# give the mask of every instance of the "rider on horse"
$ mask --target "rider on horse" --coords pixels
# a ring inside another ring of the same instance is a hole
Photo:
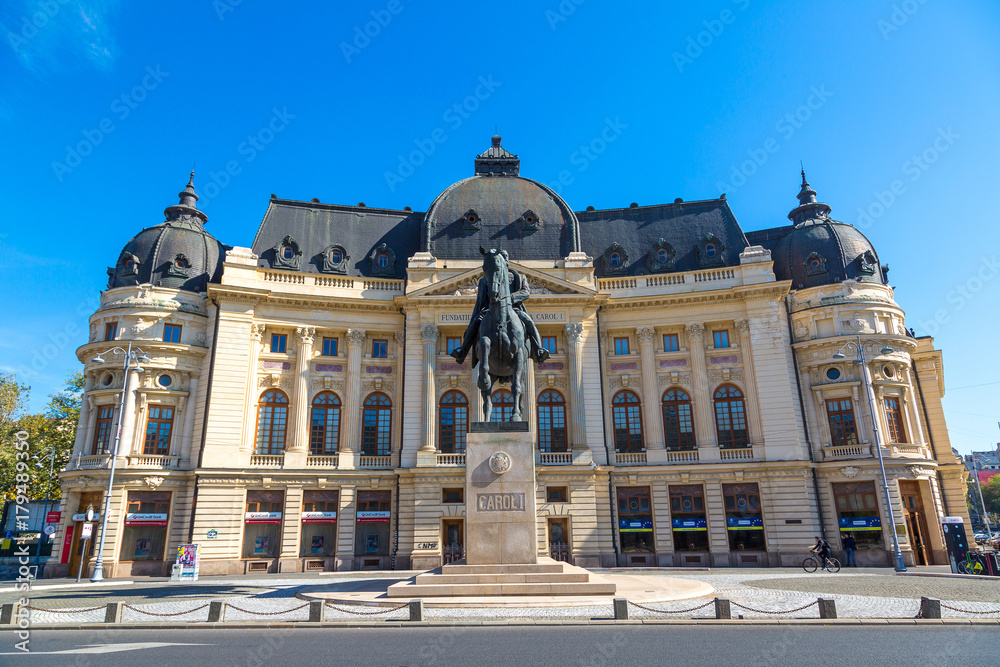
[[[538,363],[544,362],[549,356],[549,352],[542,347],[541,336],[527,312],[523,302],[531,296],[528,281],[523,275],[508,267],[511,301],[514,311],[523,324],[530,348],[530,356]],[[479,361],[477,352],[474,347],[479,337],[480,324],[484,314],[489,310],[490,302],[485,276],[478,281],[477,299],[471,320],[464,335],[461,347],[450,353],[459,363],[463,363],[471,348],[473,352],[472,365],[475,366]],[[508,253],[503,249],[500,253],[507,261]]]

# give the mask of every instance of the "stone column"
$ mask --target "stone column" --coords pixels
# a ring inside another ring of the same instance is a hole
[[[696,436],[698,443],[700,461],[720,460],[712,406],[712,397],[710,391],[705,357],[704,340],[705,328],[702,323],[687,324],[685,329],[689,343],[692,374],[694,412]]]
[[[85,378],[85,387],[81,402],[81,409],[78,421],[78,427],[74,444],[73,452],[75,456],[81,455],[85,455],[90,424],[91,414],[93,411],[92,402],[87,394],[90,382],[89,378]]]
[[[289,441],[286,450],[285,467],[304,467],[307,453],[307,443],[309,432],[308,414],[309,410],[309,364],[312,357],[312,352],[315,335],[315,329],[311,327],[296,327],[297,347],[295,377],[292,400],[292,416]]]
[[[764,442],[756,384],[756,376],[751,346],[750,327],[749,321],[745,319],[736,320],[735,324],[738,334],[744,373],[744,388],[746,392],[746,400],[748,425],[750,441],[752,446],[762,446]]]
[[[654,343],[656,332],[652,327],[637,327],[635,331],[640,351],[642,398],[644,404],[643,413],[643,428],[645,435],[645,445],[648,463],[666,462],[666,455],[657,376]]]
[[[359,329],[348,329],[347,334],[348,351],[347,356],[347,368],[344,405],[342,416],[343,439],[340,444],[340,451],[338,467],[344,469],[351,469],[356,468],[359,462],[361,409],[360,401],[361,389],[361,365],[363,353],[363,348],[366,338],[366,331]]]
[[[532,439],[536,437],[537,432],[535,416],[536,389],[535,376],[535,365],[533,360],[529,358],[526,362],[527,367],[522,388],[523,396],[523,408],[521,419],[529,423],[529,431],[532,435]]]
[[[438,327],[432,324],[427,324],[421,327],[421,333],[423,345],[423,401],[421,438],[422,442],[417,455],[417,467],[436,466],[437,462],[436,433],[436,390],[435,371],[439,331]]]
[[[586,408],[582,378],[582,370],[583,358],[582,352],[583,324],[578,322],[565,324],[569,370],[570,396],[569,406],[571,418],[571,438],[572,458],[574,464],[588,464],[592,462],[592,455],[586,441]]]
[[[135,430],[137,393],[140,380],[138,372],[132,367],[125,378],[123,389],[126,393],[124,403],[124,409],[120,420],[121,435],[118,447],[117,465],[123,465],[128,455],[132,453]],[[114,442],[108,444],[113,448]]]
[[[188,395],[185,400],[184,405],[183,434],[178,453],[178,467],[183,468],[188,467],[190,463],[191,450],[193,449],[195,412],[198,404],[198,389],[199,381],[197,377],[191,376],[188,382]]]
[[[244,452],[248,454],[254,452],[256,434],[257,404],[261,389],[258,385],[258,366],[259,356],[262,348],[265,325],[261,324],[250,323],[249,332],[250,342],[245,401],[245,416],[243,437],[241,441]],[[206,405],[206,419],[208,418]]]
[[[471,365],[470,361],[469,410],[469,418],[470,422],[483,422],[483,402],[481,393],[478,386],[478,381],[479,365]]]

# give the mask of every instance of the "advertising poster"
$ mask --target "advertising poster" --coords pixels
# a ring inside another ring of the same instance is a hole
[[[180,580],[197,581],[200,565],[200,545],[193,544],[187,545],[179,545],[177,563],[180,568],[179,572]]]
[[[150,539],[146,538],[136,538],[135,544],[134,557],[148,557],[150,549]]]
[[[319,535],[311,537],[311,553],[316,554],[322,553],[324,542],[324,537]]]
[[[268,536],[257,536],[255,539],[254,554],[265,554],[268,552],[268,548],[269,540]]]

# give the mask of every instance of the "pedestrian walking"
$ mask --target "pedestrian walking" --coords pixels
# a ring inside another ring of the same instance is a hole
[[[857,567],[857,564],[855,556],[856,544],[855,539],[849,533],[842,539],[843,546],[845,553],[845,565]]]

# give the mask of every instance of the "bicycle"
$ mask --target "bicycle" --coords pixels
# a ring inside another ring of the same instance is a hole
[[[984,568],[982,564],[974,553],[970,551],[971,552],[967,552],[965,560],[959,561],[958,566],[959,573],[966,574],[981,574]]]
[[[820,568],[820,559],[816,556],[808,556],[802,563],[803,569],[808,573],[812,573]],[[841,570],[841,565],[839,561],[832,557],[827,557],[822,569],[826,570],[831,573],[837,573]]]

